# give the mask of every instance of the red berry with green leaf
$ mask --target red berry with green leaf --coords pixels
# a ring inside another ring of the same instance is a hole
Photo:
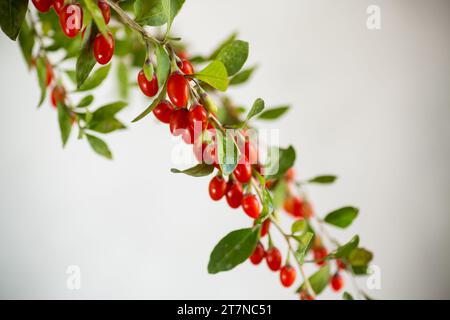
[[[97,62],[102,65],[109,63],[113,56],[115,43],[113,35],[109,32],[107,38],[100,33],[96,35],[93,46],[94,56]]]
[[[227,183],[223,178],[222,176],[216,176],[210,181],[209,188],[209,194],[212,200],[217,201],[221,199],[225,194],[227,187]]]
[[[287,266],[283,266],[280,271],[280,280],[283,286],[286,287],[290,287],[294,282],[296,278],[296,269],[289,265],[285,265]]]
[[[151,97],[155,96],[158,92],[158,81],[155,73],[153,76],[151,80],[150,81],[147,79],[143,70],[141,70],[138,74],[137,80],[139,86],[141,90],[146,96]]]
[[[82,28],[83,24],[83,9],[79,4],[75,3],[76,4],[68,4],[64,6],[61,10],[59,14],[59,20],[63,31],[68,37],[72,38],[78,35],[78,34]]]
[[[270,270],[274,271],[278,271],[279,270],[281,266],[282,258],[280,251],[275,247],[271,247],[266,253],[266,261],[268,266]]]
[[[261,263],[265,256],[265,250],[263,245],[259,242],[256,247],[249,259],[251,259],[250,260],[252,264],[257,265]]]
[[[186,107],[189,97],[189,84],[186,78],[182,74],[178,72],[173,72],[169,77],[167,81],[167,93],[171,101],[175,106],[180,107]]]
[[[248,194],[243,197],[242,202],[242,207],[245,213],[250,217],[254,219],[258,218],[260,214],[261,208],[260,209],[260,204],[256,196],[252,194]]]
[[[54,107],[56,108],[58,103],[61,102],[61,103],[64,102],[66,94],[66,93],[65,89],[61,86],[60,85],[56,85],[53,89],[51,95],[51,102],[53,106]]]

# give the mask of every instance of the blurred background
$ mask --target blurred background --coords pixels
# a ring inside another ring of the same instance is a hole
[[[173,31],[190,44],[191,53],[208,53],[234,30],[239,30],[241,39],[251,42],[248,66],[257,62],[260,66],[250,83],[229,91],[237,102],[248,105],[257,97],[263,97],[268,105],[292,104],[291,112],[275,123],[257,123],[258,127],[279,128],[282,145],[294,144],[298,155],[295,167],[301,179],[328,173],[339,175],[336,185],[310,187],[309,191],[319,217],[340,206],[351,204],[360,208],[360,216],[347,231],[328,229],[343,242],[358,233],[362,244],[376,254],[373,262],[381,270],[381,290],[366,290],[376,299],[450,299],[449,213],[450,164],[450,78],[450,1],[391,0],[239,1],[188,0],[175,22]],[[217,203],[210,201],[207,190],[209,178],[194,178],[170,173],[173,141],[166,126],[157,124],[152,116],[133,125],[129,122],[149,103],[135,90],[128,109],[119,115],[130,129],[106,137],[116,159],[108,161],[94,154],[85,141],[77,141],[74,134],[64,151],[61,145],[56,113],[49,103],[36,110],[39,93],[36,75],[28,72],[18,46],[1,33],[0,181],[0,298],[77,299],[83,298],[208,299],[298,299],[291,289],[282,288],[277,274],[270,272],[264,263],[256,267],[247,262],[230,272],[210,276],[206,269],[210,252],[219,239],[231,230],[247,226],[251,223],[241,211],[229,209],[224,201]],[[96,92],[96,105],[116,100],[116,82],[111,80]],[[381,30],[369,30],[366,26],[368,5],[378,5],[381,9]],[[68,290],[66,270],[72,264],[81,269],[81,290]],[[322,298],[341,298],[327,288]]]

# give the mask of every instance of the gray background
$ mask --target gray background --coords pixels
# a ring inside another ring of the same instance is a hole
[[[269,104],[290,103],[294,106],[288,115],[276,123],[259,125],[281,129],[282,144],[293,144],[298,151],[297,172],[304,178],[323,173],[335,173],[341,177],[333,187],[310,187],[310,192],[319,215],[342,205],[353,204],[361,208],[360,218],[347,231],[331,230],[343,241],[356,233],[361,235],[362,244],[375,252],[374,263],[381,267],[382,289],[370,292],[377,298],[450,298],[449,215],[450,150],[449,63],[450,1],[365,1],[359,0],[331,1],[220,1],[195,0],[187,2],[173,27],[192,45],[192,51],[206,53],[233,30],[240,30],[241,37],[251,43],[250,63],[262,64],[250,84],[230,91],[237,101],[247,105],[261,95]],[[225,233],[249,224],[248,218],[239,211],[231,211],[224,202],[214,203],[208,200],[207,179],[196,179],[170,174],[172,141],[167,128],[148,118],[107,139],[116,157],[111,163],[95,155],[85,143],[72,138],[65,151],[61,149],[55,111],[47,104],[36,111],[39,92],[35,75],[27,72],[18,47],[1,34],[0,179],[0,298],[253,298],[296,299],[296,295],[280,286],[278,276],[262,265],[255,268],[247,262],[231,272],[210,276],[205,272],[210,250]],[[383,29],[370,32],[366,27],[366,7],[371,4],[381,5]],[[79,265],[82,273],[82,290],[71,291],[66,288],[67,265]],[[120,117],[128,123],[147,103],[135,90],[131,105]],[[111,81],[96,93],[97,104],[115,99],[115,84]],[[339,298],[327,288],[324,298]]]

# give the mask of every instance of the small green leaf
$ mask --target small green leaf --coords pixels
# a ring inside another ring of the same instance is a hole
[[[98,28],[98,30],[102,33],[105,38],[108,38],[108,31],[105,20],[101,11],[97,3],[97,1],[91,0],[84,0],[86,7],[88,10]]]
[[[122,101],[118,101],[116,102],[110,103],[100,107],[93,113],[93,119],[100,119],[111,118],[127,106],[127,102]]]
[[[247,82],[257,68],[258,67],[254,66],[253,67],[246,69],[243,70],[238,73],[231,78],[229,85],[238,85]]]
[[[152,26],[160,26],[165,24],[167,20],[165,15],[163,11],[163,8],[161,0],[136,0],[134,6],[135,13],[136,17],[136,22],[140,24]]]
[[[266,178],[277,178],[283,176],[289,168],[293,166],[295,161],[296,155],[294,148],[290,145],[287,149],[273,147],[273,148],[269,149],[268,163],[265,164],[264,169],[265,174]]]
[[[302,233],[306,230],[307,224],[305,220],[303,219],[299,219],[295,221],[294,222],[291,226],[291,230],[292,234],[298,233]]]
[[[202,70],[194,75],[198,79],[204,82],[221,91],[225,91],[228,86],[228,76],[227,71],[223,63],[217,60],[214,60],[207,66]]]
[[[343,207],[332,212],[327,215],[324,220],[327,223],[341,228],[345,228],[349,226],[357,216],[359,211],[357,208],[353,207]]]
[[[84,108],[90,105],[91,105],[94,100],[94,96],[92,95],[88,95],[84,97],[80,100],[80,101],[76,106],[76,108]]]
[[[348,260],[352,267],[367,267],[367,266],[372,259],[373,258],[373,254],[369,251],[363,248],[355,248],[348,256]]]
[[[26,62],[29,68],[31,66],[32,58],[32,53],[35,41],[34,39],[34,35],[33,31],[28,24],[26,20],[24,20],[23,25],[20,31],[18,41],[19,39],[19,44],[23,55]]]
[[[122,110],[127,104],[126,102],[118,101],[101,107],[96,110],[92,115],[92,119],[89,123],[88,129],[101,133],[109,133],[116,130],[125,129],[126,127],[118,120],[114,117],[116,113]]]
[[[234,139],[227,130],[226,134],[224,134],[220,131],[216,131],[217,149],[217,155],[220,167],[221,167],[222,173],[226,176],[230,175],[235,169],[238,163],[239,157],[239,151]]]
[[[66,106],[62,103],[59,102],[57,103],[58,119],[61,135],[63,147],[65,146],[67,142],[71,132],[72,126],[72,119],[69,111]]]
[[[298,248],[295,253],[295,256],[297,260],[300,264],[303,264],[305,255],[314,236],[314,234],[310,232],[306,232],[300,236],[295,236],[296,241],[297,239],[298,244]]]
[[[264,110],[264,102],[261,98],[257,98],[259,99],[256,99],[246,118],[247,122],[249,120],[260,113]]]
[[[80,88],[88,77],[96,63],[95,58],[93,54],[93,43],[96,35],[98,31],[97,27],[93,22],[87,26],[83,40],[81,50],[77,60],[76,66],[76,70],[77,88]]]
[[[122,61],[120,61],[118,65],[117,73],[120,97],[124,98],[125,100],[128,96],[129,82],[128,69],[127,65]]]
[[[86,136],[90,145],[95,152],[100,155],[108,159],[112,159],[112,154],[107,145],[104,141],[97,137],[92,135],[86,134]]]
[[[290,107],[288,106],[278,106],[280,107],[275,107],[267,109],[258,116],[258,119],[263,120],[272,120],[277,119],[283,115],[288,111]]]
[[[145,109],[142,113],[133,120],[132,121],[132,122],[136,122],[140,120],[153,111],[153,110],[161,101],[165,96],[166,92],[165,88],[163,88],[160,93],[153,101],[150,105],[150,106]]]
[[[308,183],[327,184],[329,184],[334,182],[337,178],[336,176],[332,175],[321,175],[323,176],[318,176],[308,180]]]
[[[184,3],[185,0],[161,0],[163,12],[165,16],[167,24],[167,29],[166,34],[169,34],[173,21],[175,17],[178,13]]]
[[[199,177],[207,176],[211,174],[214,170],[214,166],[206,164],[199,164],[191,168],[184,170],[180,170],[173,168],[171,170],[172,173],[183,173],[190,176]]]
[[[81,91],[86,91],[91,90],[99,86],[107,77],[108,76],[111,65],[112,64],[109,64],[105,66],[98,69],[88,78],[86,80],[81,87],[78,88],[78,91],[83,92]]]
[[[238,32],[234,32],[224,40],[219,45],[210,56],[209,59],[205,59],[208,60],[215,60],[217,57],[220,51],[226,46],[235,40],[238,34],[236,33]]]
[[[0,3],[0,20],[1,28],[6,35],[12,40],[16,40],[16,39],[23,24],[27,10],[28,6],[28,0],[2,0]]]
[[[343,293],[343,300],[354,300],[353,296],[349,293],[347,291]]]
[[[309,281],[313,290],[316,294],[319,294],[325,289],[329,282],[330,278],[330,266],[328,263],[312,275],[309,279]],[[306,289],[306,287],[304,283],[299,287],[300,288],[296,291],[299,292]]]
[[[212,251],[208,265],[208,272],[211,274],[230,270],[242,263],[252,254],[258,242],[260,233],[260,225],[254,226],[256,227],[237,230],[228,234],[222,239],[219,242]]]
[[[333,255],[333,257],[338,258],[345,258],[358,246],[359,242],[359,236],[357,235],[355,235],[350,241],[343,245],[337,248],[336,252]]]
[[[216,59],[222,62],[225,66],[227,70],[229,76],[236,74],[242,67],[245,63],[248,57],[249,51],[249,46],[247,42],[239,40],[234,40],[223,47],[217,55]]]
[[[46,60],[42,57],[39,57],[36,61],[36,68],[38,79],[39,85],[41,90],[41,94],[40,99],[38,105],[38,107],[40,107],[45,99],[46,95],[47,83]]]
[[[154,73],[154,69],[153,64],[149,61],[151,60],[146,60],[146,61],[143,66],[143,68],[144,74],[147,80],[150,81],[152,80]],[[170,68],[170,65],[169,66]]]
[[[156,70],[156,74],[158,82],[158,85],[161,89],[165,83],[167,79],[170,69],[170,62],[169,57],[165,49],[160,45],[156,45],[155,56],[156,54],[157,63]]]

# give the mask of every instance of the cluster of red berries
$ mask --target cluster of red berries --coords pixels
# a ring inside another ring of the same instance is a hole
[[[77,36],[83,27],[83,10],[79,3],[73,3],[65,4],[65,0],[32,0],[33,3],[38,11],[45,13],[49,11],[52,6],[57,14],[58,14],[60,23],[62,30],[68,37],[73,38]],[[99,32],[95,37],[93,45],[93,53],[95,58],[98,63],[103,65],[109,63],[113,55],[115,43],[114,38],[110,32],[108,32],[108,39]],[[102,13],[106,24],[110,22],[111,13],[109,5],[103,0],[98,0],[98,6]],[[84,36],[84,31],[82,33]]]

